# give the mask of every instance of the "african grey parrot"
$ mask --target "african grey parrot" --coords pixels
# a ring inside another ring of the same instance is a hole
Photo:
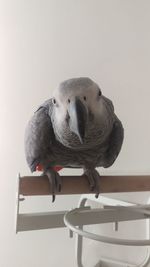
[[[25,133],[25,151],[27,162],[32,172],[36,171],[36,166],[40,163],[43,167],[44,173],[48,178],[52,188],[53,202],[55,199],[55,192],[61,190],[61,179],[58,173],[54,170],[54,166],[60,165],[64,167],[83,168],[84,172],[89,182],[91,190],[96,190],[96,196],[98,196],[99,192],[98,180],[99,174],[95,168],[98,167],[102,167],[106,168],[112,165],[116,159],[120,151],[124,136],[124,132],[122,124],[114,112],[114,108],[112,102],[102,94],[100,87],[95,82],[90,79],[85,77],[80,78],[75,78],[64,81],[60,85],[54,92],[52,97],[39,107],[32,117],[27,126]]]

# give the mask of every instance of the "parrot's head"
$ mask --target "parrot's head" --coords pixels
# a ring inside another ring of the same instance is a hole
[[[98,85],[90,79],[85,77],[80,78],[75,78],[67,80],[61,83],[59,87],[54,91],[52,101],[53,105],[52,122],[56,138],[60,142],[64,145],[71,148],[76,149],[88,147],[93,146],[93,144],[97,142],[96,137],[102,136],[103,131],[105,127],[105,106],[103,105],[103,101],[102,92]]]

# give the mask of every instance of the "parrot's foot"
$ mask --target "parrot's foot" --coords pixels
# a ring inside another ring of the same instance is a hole
[[[60,175],[54,170],[52,169],[46,169],[48,170],[44,171],[44,174],[47,175],[51,188],[52,194],[52,202],[56,201],[55,200],[55,193],[56,191],[60,192],[61,190],[62,183]]]
[[[95,197],[98,198],[100,192],[99,185],[99,180],[100,176],[98,172],[94,169],[85,169],[83,175],[85,175],[87,177],[90,187],[90,191],[95,191],[96,193]]]

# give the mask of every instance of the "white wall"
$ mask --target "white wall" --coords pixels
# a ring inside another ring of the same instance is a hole
[[[22,175],[30,174],[25,161],[23,142],[24,129],[27,121],[37,106],[50,96],[53,89],[64,79],[81,76],[88,76],[95,80],[101,87],[104,94],[113,100],[118,115],[124,124],[125,132],[125,140],[121,154],[111,171],[128,172],[146,172],[150,171],[149,162],[150,135],[149,116],[150,80],[149,76],[150,66],[150,32],[149,28],[150,22],[150,1],[130,0],[55,0],[16,0],[12,1],[6,0],[0,0],[0,105],[1,109],[0,116],[0,161],[1,167],[0,190],[0,209],[1,213],[0,226],[0,243],[1,250],[0,263],[1,267],[13,266],[17,267],[64,266],[75,266],[74,255],[74,240],[69,240],[67,233],[64,229],[47,231],[22,233],[16,236],[14,232],[14,219],[16,174],[20,171]],[[26,202],[24,209],[29,210],[45,210],[51,207],[50,198],[42,198],[38,200],[34,199]],[[63,197],[57,200],[53,209],[75,207],[78,197]]]

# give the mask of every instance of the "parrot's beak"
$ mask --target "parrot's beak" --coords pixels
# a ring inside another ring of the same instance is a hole
[[[84,142],[85,132],[86,125],[88,116],[88,112],[86,107],[79,98],[75,98],[75,100],[70,101],[68,108],[68,112],[70,117],[69,122],[70,130],[75,133],[78,137],[81,143],[83,143]]]

